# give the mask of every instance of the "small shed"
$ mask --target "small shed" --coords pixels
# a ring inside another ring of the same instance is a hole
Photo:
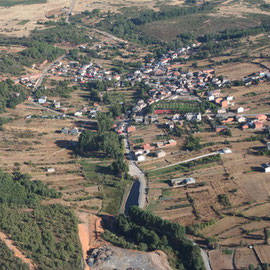
[[[268,163],[264,163],[266,164],[262,164],[262,168],[263,168],[265,173],[269,173],[270,171],[270,164]]]
[[[69,134],[69,128],[65,127],[61,130],[61,133],[66,135]]]
[[[55,172],[55,168],[48,168],[47,171],[49,173],[54,173]]]
[[[155,153],[155,155],[157,158],[161,158],[166,156],[166,152],[162,150],[157,150]]]
[[[79,133],[79,129],[76,127],[75,127],[71,129],[70,132],[71,135],[77,135]]]
[[[144,161],[145,161],[145,156],[143,155],[138,155],[137,157],[137,161],[141,162]]]

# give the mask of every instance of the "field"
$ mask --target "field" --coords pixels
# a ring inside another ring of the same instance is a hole
[[[189,33],[196,37],[197,36],[203,35],[211,33],[216,33],[228,29],[233,28],[244,29],[254,25],[254,22],[247,18],[240,18],[234,17],[230,18],[221,16],[220,17],[214,16],[210,16],[206,14],[193,14],[178,18],[174,18],[160,21],[156,22],[148,23],[142,27],[143,31],[149,35],[155,38],[156,37],[164,41],[170,41],[176,38],[179,34]]]
[[[11,172],[16,166],[23,172],[31,174],[34,179],[39,179],[62,192],[64,196],[60,200],[62,204],[72,206],[76,209],[91,211],[95,213],[102,211],[111,213],[115,213],[118,211],[126,184],[113,177],[107,168],[111,164],[110,160],[103,161],[103,159],[93,157],[82,159],[75,156],[73,150],[73,145],[78,140],[78,136],[63,135],[60,131],[65,126],[70,128],[74,126],[80,127],[81,123],[71,120],[45,119],[41,117],[49,114],[39,108],[31,106],[27,102],[18,106],[9,116],[17,119],[5,125],[4,129],[1,133],[1,141],[0,148],[2,167],[5,171]],[[26,119],[25,116],[30,114],[38,116],[39,114],[41,118]],[[54,168],[56,172],[51,174],[47,172],[47,168]],[[59,200],[54,200],[43,203],[49,204]],[[116,185],[121,185],[120,190]]]
[[[42,4],[47,2],[47,0],[14,0],[16,1],[10,0],[1,0],[0,2],[0,6],[7,7],[9,7],[19,5],[27,5],[38,4]]]

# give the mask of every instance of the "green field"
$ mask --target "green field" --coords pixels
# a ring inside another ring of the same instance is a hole
[[[0,6],[7,7],[15,6],[16,5],[25,5],[38,4],[47,3],[47,0],[0,0]]]
[[[252,19],[248,18],[224,17],[219,17],[209,16],[205,14],[194,14],[190,15],[181,17],[158,21],[145,24],[142,28],[144,32],[152,37],[157,37],[164,41],[171,41],[181,34],[188,33],[194,35],[195,37],[211,33],[216,33],[228,29],[243,29],[255,26],[259,24],[259,21]]]
[[[194,112],[198,112],[202,110],[201,109],[200,104],[199,104],[196,102],[176,102],[171,101],[167,102],[160,102],[155,105],[154,104],[154,109],[167,109],[176,110],[182,113]]]
[[[99,192],[98,196],[103,199],[101,212],[105,212],[111,214],[117,214],[120,208],[123,195],[126,187],[130,182],[130,181],[115,177],[110,170],[110,163],[90,163],[85,160],[81,162],[81,163],[85,177],[91,185],[99,185]]]

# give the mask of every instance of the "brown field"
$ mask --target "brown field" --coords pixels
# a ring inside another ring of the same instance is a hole
[[[233,255],[230,255],[224,254],[220,251],[216,250],[215,251],[211,251],[209,254],[210,262],[212,269],[217,270],[224,270],[224,269],[228,270],[232,270],[234,269],[233,264]]]
[[[0,150],[2,169],[6,171],[11,172],[15,167],[19,167],[22,172],[31,174],[34,179],[38,179],[49,184],[49,186],[61,191],[63,195],[61,199],[48,201],[45,203],[58,202],[72,206],[77,209],[87,209],[95,213],[102,207],[102,199],[98,199],[99,191],[97,187],[90,183],[85,179],[80,162],[80,158],[76,158],[71,150],[68,148],[71,140],[78,141],[78,136],[65,135],[58,133],[64,126],[68,127],[79,126],[74,120],[38,119],[25,119],[25,116],[30,114],[35,115],[49,115],[49,113],[31,105],[25,102],[10,112],[9,116],[17,119],[5,125],[1,135]],[[54,168],[56,172],[51,174],[47,172],[47,168]]]
[[[235,250],[234,262],[237,269],[241,269],[248,268],[248,266],[252,264],[253,265],[256,267],[258,266],[258,262],[253,250],[254,249],[246,248],[240,248]]]
[[[237,87],[233,87],[230,89],[224,91],[224,95],[230,95],[234,96],[234,105],[230,107],[234,110],[242,106],[245,110],[244,114],[251,114],[268,113],[270,106],[269,107],[270,93],[268,89],[269,89],[270,83],[268,82],[262,82],[257,85],[250,85],[247,87],[243,86]],[[259,70],[262,71],[262,69]]]
[[[270,261],[270,246],[268,245],[259,245],[254,247],[255,251],[255,252],[259,258],[259,259],[262,264],[265,263],[269,263]]]
[[[27,35],[36,27],[40,28],[41,26],[35,23],[40,20],[47,21],[45,15],[52,10],[57,9],[61,9],[65,7],[69,7],[71,1],[65,0],[60,0],[56,2],[53,0],[47,0],[47,3],[42,4],[26,5],[21,5],[9,7],[0,7],[0,33],[12,36],[22,36]],[[24,25],[18,25],[21,21],[30,20]],[[23,8],[23,13],[22,11]]]
[[[231,80],[241,80],[243,77],[255,72],[260,71],[263,69],[257,65],[249,63],[229,63],[221,66],[217,66],[216,71],[217,76],[221,75],[226,76]]]

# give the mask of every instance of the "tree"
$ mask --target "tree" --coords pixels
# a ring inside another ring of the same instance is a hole
[[[101,133],[105,131],[108,131],[112,129],[113,120],[112,119],[110,115],[105,113],[98,113],[97,115],[98,127],[98,131]]]
[[[114,103],[116,104],[112,104],[111,109],[112,114],[114,118],[115,118],[121,115],[122,111],[122,106],[118,103]]]
[[[118,176],[122,177],[122,176],[128,172],[128,167],[124,159],[124,156],[122,155],[118,155],[120,156],[117,156],[116,160],[111,164],[111,168],[115,175]]]

